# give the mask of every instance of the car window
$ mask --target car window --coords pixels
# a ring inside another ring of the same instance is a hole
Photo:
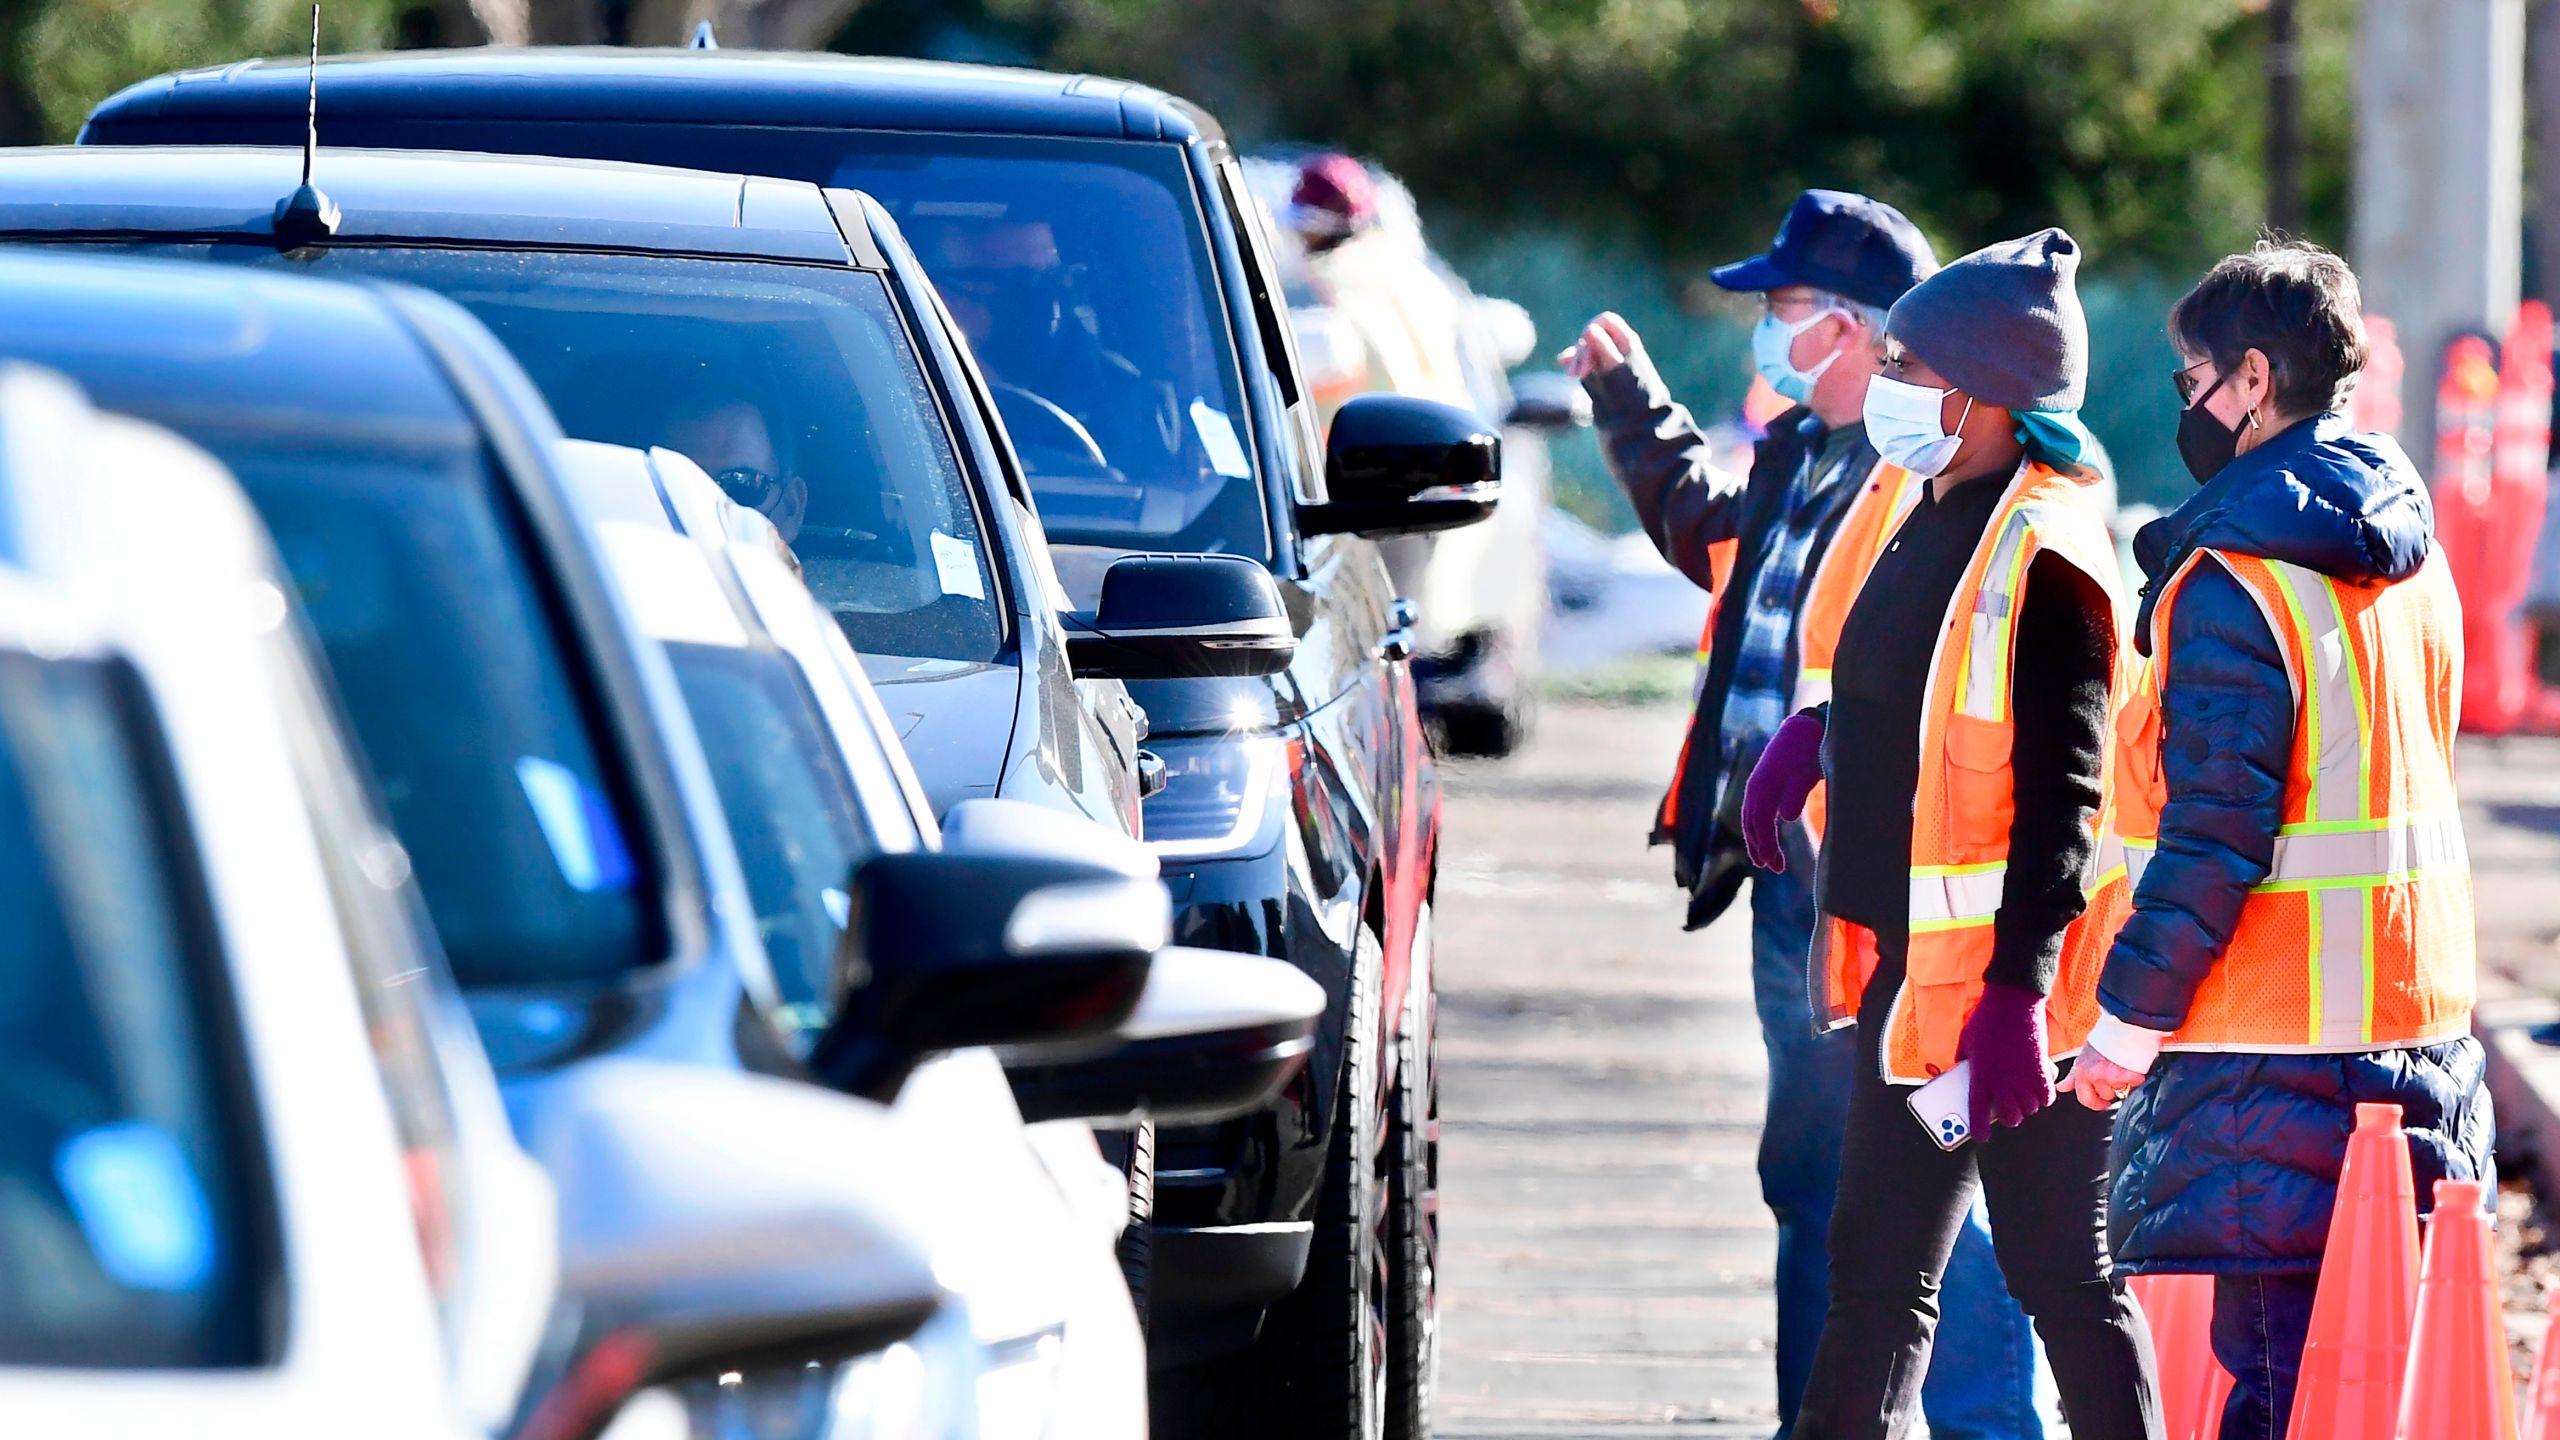
[[[486,456],[474,449],[342,448],[271,434],[200,430],[195,435],[232,468],[266,523],[328,663],[336,692],[412,863],[444,950],[465,986],[523,986],[612,977],[662,958],[648,867],[624,781],[608,764],[599,720],[572,675],[565,629],[535,576],[532,543]]]
[[[784,1022],[804,1040],[813,1039],[832,1009],[832,966],[837,940],[849,920],[849,877],[854,867],[879,849],[863,825],[861,805],[815,698],[790,658],[772,649],[675,642],[665,647],[706,753],[785,1004]]]
[[[1005,646],[1004,614],[982,527],[931,389],[879,275],[842,268],[658,256],[348,246],[298,252],[287,262],[266,246],[171,247],[210,258],[279,265],[328,276],[378,275],[444,293],[483,321],[529,373],[570,436],[637,447],[664,446],[692,457],[730,496],[770,517],[801,560],[807,583],[864,653],[977,662],[996,660]]]
[[[245,1117],[219,960],[156,734],[131,673],[113,664],[43,660],[0,655],[0,1048],[10,1079],[0,1090],[0,1364],[119,1368],[236,1366],[257,1363],[272,1327],[263,1313],[277,1286],[262,1193],[249,1168],[261,1150]]]
[[[1012,137],[906,136],[845,132],[830,184],[861,188],[889,209],[935,283],[984,371],[1053,537],[1065,543],[1235,553],[1267,560],[1270,539],[1254,470],[1237,363],[1190,175],[1178,146]]]
[[[460,1269],[468,1249],[467,1159],[457,1133],[456,1106],[445,1067],[446,1047],[477,1043],[448,1010],[440,960],[409,887],[410,865],[406,852],[383,826],[345,747],[325,690],[305,658],[298,626],[271,630],[264,651],[304,809],[318,847],[322,869],[402,1158],[423,1265],[445,1330],[447,1357],[460,1355],[468,1341],[458,1333]]]

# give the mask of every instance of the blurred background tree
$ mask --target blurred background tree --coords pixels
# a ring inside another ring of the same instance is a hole
[[[728,46],[806,47],[1087,69],[1152,82],[1207,105],[1245,146],[1286,139],[1337,145],[1383,162],[1417,192],[1436,245],[1484,290],[1521,301],[1557,345],[1597,306],[1616,306],[1637,321],[1683,397],[1712,414],[1741,396],[1749,309],[1704,283],[1705,267],[1759,248],[1795,191],[1814,184],[1866,190],[1904,207],[1947,255],[2060,222],[2088,249],[2084,285],[2098,350],[2089,421],[2116,454],[2130,498],[2173,500],[2179,486],[2160,312],[2179,284],[2212,257],[2245,243],[2266,217],[2267,0],[1161,0],[326,0],[324,44],[332,50],[479,42],[679,43],[705,18]],[[125,83],[169,69],[302,48],[308,0],[0,0],[0,143],[68,139],[91,104]],[[2343,247],[2350,151],[2349,61],[2355,0],[2291,0],[2296,36],[2303,233]],[[1569,463],[1569,496],[1597,515],[1616,495],[1587,455]]]

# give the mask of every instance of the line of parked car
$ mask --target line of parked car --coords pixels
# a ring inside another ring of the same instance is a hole
[[[0,835],[8,952],[0,999],[0,1415],[68,1433],[336,1429],[429,1436],[1086,1437],[1174,1433],[1421,1438],[1437,1378],[1438,1120],[1432,934],[1441,801],[1415,697],[1415,607],[1397,595],[1378,542],[1482,521],[1501,495],[1501,435],[1469,409],[1388,393],[1345,400],[1321,438],[1263,208],[1213,120],[1163,93],[1101,79],[817,56],[531,50],[243,64],[145,81],[101,105],[74,147],[0,152]]]

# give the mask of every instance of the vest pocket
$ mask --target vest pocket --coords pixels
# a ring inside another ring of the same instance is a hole
[[[1947,767],[1948,837],[1954,852],[1944,858],[1951,864],[2006,858],[2014,812],[2014,782],[2011,768],[2013,729],[2008,723],[1983,719],[1958,712],[1949,718],[1944,745]]]

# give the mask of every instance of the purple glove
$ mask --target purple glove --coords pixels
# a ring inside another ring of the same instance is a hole
[[[1971,1062],[1970,1119],[1975,1136],[1988,1137],[1994,1123],[2014,1127],[2055,1101],[2056,1092],[2047,1058],[2047,1006],[2045,996],[1997,982],[1987,982],[1981,999],[1963,1026],[1958,1056]]]
[[[1775,873],[1787,869],[1780,837],[1780,821],[1800,818],[1812,787],[1822,779],[1821,747],[1825,729],[1823,720],[1810,712],[1792,715],[1783,722],[1768,743],[1745,784],[1741,815],[1744,844],[1752,864]]]

